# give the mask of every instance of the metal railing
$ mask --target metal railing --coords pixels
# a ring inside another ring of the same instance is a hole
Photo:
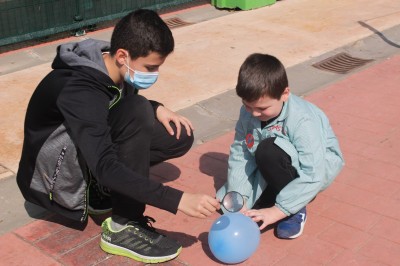
[[[189,0],[87,0],[0,0],[0,46],[21,42],[55,34],[68,31],[74,31],[78,32],[85,27],[89,27],[98,23],[119,19],[133,10],[144,8],[150,9],[158,11],[179,6],[185,4],[197,1]]]

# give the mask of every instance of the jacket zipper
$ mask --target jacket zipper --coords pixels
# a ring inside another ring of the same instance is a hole
[[[50,201],[53,201],[53,193],[56,181],[57,178],[60,171],[61,166],[62,162],[64,159],[67,147],[68,146],[64,146],[61,151],[58,158],[56,165],[56,167],[51,180],[49,192],[49,197]]]
[[[119,87],[113,86],[108,86],[108,88],[116,89],[118,92],[117,98],[110,103],[109,105],[109,109],[111,109],[114,105],[118,103],[122,96],[122,89],[117,88]]]

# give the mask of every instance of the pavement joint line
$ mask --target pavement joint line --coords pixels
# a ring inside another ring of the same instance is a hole
[[[99,231],[99,233],[95,235],[92,237],[88,238],[85,240],[81,242],[77,245],[69,249],[62,253],[58,254],[53,258],[59,259],[61,257],[73,252],[78,249],[84,246],[91,241],[96,239],[99,238],[99,237],[101,233]]]
[[[215,118],[228,121],[237,121],[237,118],[233,119],[230,119],[226,117],[224,117],[220,115],[215,112],[214,112],[205,106],[201,104],[201,101],[200,103],[196,103],[195,106],[197,106],[201,108],[203,110],[207,112],[207,113]]]
[[[362,20],[362,22],[371,21],[373,20],[382,18],[390,16],[396,14],[400,13],[400,11],[394,11],[396,12],[387,13],[387,14],[376,17],[371,18],[364,20]]]
[[[10,177],[14,175],[15,175],[15,173],[11,171],[7,171],[5,172],[0,174],[0,181],[3,179],[9,178]]]
[[[41,61],[44,61],[45,63],[46,60],[42,58],[39,54],[32,49],[29,49],[25,51],[27,52],[25,53],[29,54],[27,55],[35,59],[37,59]]]

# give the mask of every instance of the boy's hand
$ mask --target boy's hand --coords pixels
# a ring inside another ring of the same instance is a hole
[[[248,210],[247,206],[246,205],[245,203],[242,208],[239,212],[245,214]]]
[[[275,206],[271,207],[257,210],[253,209],[249,210],[244,213],[247,216],[251,217],[253,221],[258,222],[263,221],[263,222],[260,227],[260,230],[264,229],[267,225],[272,224],[282,219],[287,217],[287,215],[280,210],[280,209]]]
[[[200,194],[184,193],[179,204],[178,209],[184,213],[189,216],[200,218],[204,218],[212,214],[220,208],[220,202],[216,199],[208,195]]]
[[[170,125],[171,120],[175,125],[177,130],[176,134],[176,138],[179,139],[181,133],[182,125],[184,126],[187,132],[188,137],[189,136],[191,135],[191,131],[194,130],[193,126],[190,120],[183,116],[177,114],[173,112],[167,108],[163,106],[159,106],[156,111],[156,117],[164,126],[169,133],[170,135],[174,135],[174,131]]]

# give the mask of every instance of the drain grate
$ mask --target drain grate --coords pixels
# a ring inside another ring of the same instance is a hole
[[[360,67],[368,63],[369,62],[374,61],[371,59],[367,59],[355,58],[344,52],[343,52],[336,55],[314,64],[312,66],[319,69],[332,72],[341,74],[345,74],[356,68]]]
[[[173,17],[171,18],[165,19],[164,21],[170,29],[171,28],[175,28],[185,26],[193,24],[185,21],[184,21],[177,17]]]

